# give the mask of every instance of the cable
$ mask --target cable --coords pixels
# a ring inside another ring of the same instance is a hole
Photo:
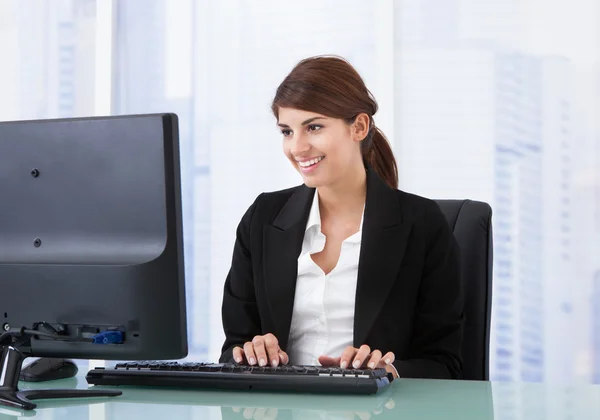
[[[24,336],[39,337],[43,337],[59,341],[76,342],[94,342],[94,339],[90,338],[75,337],[63,336],[56,334],[49,333],[32,329],[21,328],[20,330],[10,331],[0,334],[0,345],[3,344],[7,337],[16,337],[23,338]]]
[[[61,335],[59,330],[58,330],[52,325],[46,322],[35,322],[31,330],[21,330],[26,334],[34,336],[40,336],[50,338],[59,341],[84,342],[93,342],[94,340],[90,338],[72,337]],[[43,331],[39,331],[39,325],[52,331],[52,333],[48,333]]]
[[[64,336],[60,335],[43,332],[36,330],[32,330],[26,329],[21,332],[24,334],[32,336],[37,336],[50,338],[59,341],[82,342],[93,342],[93,339],[89,338]]]
[[[42,331],[27,329],[23,329],[19,331],[21,335],[38,336],[51,338],[56,339],[54,338],[60,337],[55,334],[47,333]]]
[[[42,326],[50,330],[51,330],[52,333],[59,335],[59,331],[50,324],[46,322],[36,322],[35,324],[34,322],[32,329],[34,330],[38,330],[38,326]]]

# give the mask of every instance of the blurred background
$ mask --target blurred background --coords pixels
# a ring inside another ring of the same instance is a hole
[[[345,56],[360,72],[381,106],[374,119],[390,139],[400,168],[400,189],[432,198],[467,198],[486,201],[493,206],[495,251],[491,361],[491,379],[498,381],[600,383],[600,6],[598,0],[305,0],[301,3],[277,0],[0,0],[0,120],[9,120],[175,111],[180,117],[190,352],[189,360],[216,361],[223,341],[220,309],[223,283],[230,265],[236,225],[257,194],[302,183],[281,152],[281,137],[269,108],[277,85],[300,59],[322,53]]]

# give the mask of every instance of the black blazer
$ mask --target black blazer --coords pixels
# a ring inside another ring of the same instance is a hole
[[[461,350],[464,323],[462,290],[460,282],[458,246],[444,216],[434,201],[388,187],[372,169],[367,169],[367,188],[356,293],[353,346],[357,347],[366,344],[385,353],[392,350],[397,358],[394,364],[401,377],[442,378],[460,378],[462,369]],[[243,216],[238,227],[231,267],[224,286],[222,317],[226,338],[220,359],[222,363],[233,363],[232,349],[249,341],[256,335],[272,333],[278,338],[281,348],[286,351],[291,322],[297,274],[297,265],[315,189],[302,185],[291,189],[261,194]]]

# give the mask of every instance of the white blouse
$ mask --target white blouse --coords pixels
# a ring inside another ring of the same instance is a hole
[[[315,193],[306,228],[301,252],[298,261],[298,271],[290,334],[287,346],[291,364],[302,365],[319,365],[318,360],[319,356],[339,357],[347,346],[353,346],[353,335],[355,300],[364,211],[359,231],[343,241],[338,262],[334,269],[327,275],[311,258],[311,254],[320,252],[324,249],[326,238],[322,232],[318,193]]]

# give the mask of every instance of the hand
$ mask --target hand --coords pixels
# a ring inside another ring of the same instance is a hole
[[[369,346],[364,345],[359,348],[355,348],[350,346],[345,349],[341,357],[335,358],[327,356],[320,356],[318,360],[321,365],[329,367],[332,366],[340,366],[342,369],[346,369],[349,365],[356,369],[366,365],[369,369],[384,368],[395,375],[395,371],[391,365],[395,359],[394,353],[389,352],[384,355],[378,350],[371,351]]]
[[[284,409],[282,412],[284,418],[309,418],[330,417],[329,413],[335,418],[369,420],[375,416],[382,414],[385,410],[392,410],[396,407],[393,398],[387,398],[385,403],[381,400],[376,399],[371,403],[378,407],[369,407],[365,406],[365,411],[349,411],[346,406],[333,405],[329,400],[318,401],[315,406],[315,401],[303,408]],[[279,412],[278,408],[272,407],[250,407],[236,406],[230,407],[231,411],[227,407],[223,406],[221,410],[223,420],[237,419],[241,417],[247,420],[277,420]]]
[[[244,408],[238,407],[231,407],[232,411],[243,415],[244,419],[251,420],[251,419],[258,420],[275,420],[278,415],[278,409],[270,407],[271,408],[256,408],[248,407]],[[223,416],[224,420],[227,416]]]
[[[266,366],[269,360],[272,367],[277,367],[279,363],[287,365],[289,361],[289,357],[279,346],[277,338],[272,334],[271,333],[264,335],[256,335],[251,342],[246,342],[242,348],[238,346],[233,349],[233,356],[236,363],[243,363],[245,359],[249,365],[253,366],[257,364],[262,367]]]

